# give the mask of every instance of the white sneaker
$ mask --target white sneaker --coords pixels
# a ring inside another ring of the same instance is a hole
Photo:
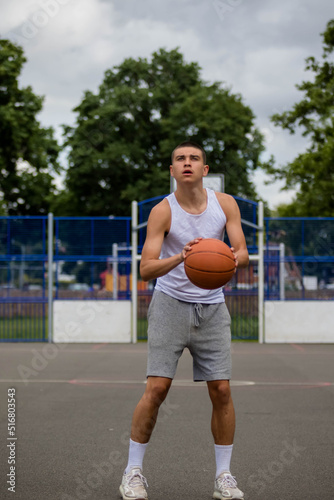
[[[242,491],[238,489],[237,484],[235,477],[233,477],[229,471],[224,471],[226,472],[221,473],[215,481],[215,490],[213,494],[213,499],[226,500],[244,500],[244,495]]]
[[[142,470],[138,467],[133,467],[128,474],[124,473],[121,484],[119,490],[123,499],[124,500],[148,500],[147,493],[145,487],[149,487],[148,486],[146,479],[142,474]]]

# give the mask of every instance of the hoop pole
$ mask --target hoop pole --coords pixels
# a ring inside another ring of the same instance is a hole
[[[48,342],[51,343],[53,336],[53,214],[49,212],[48,217]]]
[[[264,343],[264,240],[264,214],[263,203],[261,200],[258,205],[258,248],[259,259],[258,266],[258,318],[259,328],[258,335],[260,344]]]
[[[137,268],[138,236],[138,205],[137,201],[132,201],[131,209],[132,213],[132,218],[131,222],[132,228],[132,262],[131,266],[132,270],[132,343],[137,343],[137,319],[138,301]]]

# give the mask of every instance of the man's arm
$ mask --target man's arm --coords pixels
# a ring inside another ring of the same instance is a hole
[[[184,261],[185,255],[192,245],[200,240],[196,239],[183,246],[180,242],[180,253],[164,259],[159,259],[161,249],[165,234],[169,232],[171,221],[171,213],[169,204],[167,200],[164,200],[152,209],[148,220],[146,240],[143,247],[140,266],[140,273],[143,280],[148,281],[157,278],[166,274]]]
[[[240,210],[235,200],[232,196],[221,193],[217,193],[218,200],[227,218],[226,227],[227,234],[233,251],[236,257],[237,266],[241,268],[247,267],[249,263],[249,257],[244,234],[242,228]]]

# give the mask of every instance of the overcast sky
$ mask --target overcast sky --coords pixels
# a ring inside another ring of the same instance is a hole
[[[321,33],[325,30],[327,22],[334,17],[334,0],[83,0],[1,0],[0,36],[18,42],[23,48],[28,61],[24,67],[21,78],[21,85],[31,85],[36,94],[45,96],[44,107],[39,119],[44,126],[52,126],[56,129],[57,137],[61,137],[61,124],[73,124],[75,116],[72,110],[82,100],[84,90],[96,91],[103,79],[105,70],[119,64],[127,57],[150,57],[153,51],[163,47],[169,50],[179,47],[187,62],[197,61],[202,69],[202,78],[208,82],[221,81],[229,85],[234,93],[240,93],[245,104],[250,106],[256,117],[256,124],[266,136],[266,155],[274,155],[277,163],[283,165],[305,149],[307,142],[298,134],[292,136],[271,124],[269,117],[274,113],[290,109],[303,96],[294,85],[310,77],[311,73],[305,73],[305,59],[311,55],[320,58],[322,53]],[[264,186],[264,175],[258,172],[254,178],[258,194],[269,202],[271,208],[282,202],[289,201],[294,193],[280,192],[280,183]]]

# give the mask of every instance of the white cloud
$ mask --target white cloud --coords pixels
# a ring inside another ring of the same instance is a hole
[[[271,30],[273,26],[279,27],[284,23],[290,22],[294,20],[299,13],[300,6],[299,8],[298,2],[284,3],[284,5],[277,3],[272,3],[268,2],[263,4],[263,8],[256,13],[257,20],[260,24],[269,25]]]
[[[24,3],[20,0],[13,0],[10,2],[2,2],[1,8],[0,29],[2,36],[8,32],[15,29],[19,25],[25,22],[29,15],[35,11],[36,3],[34,0],[26,0]]]
[[[295,195],[295,190],[291,190],[283,191],[284,183],[283,181],[279,181],[271,182],[268,184],[265,182],[269,180],[267,175],[262,171],[258,170],[253,174],[252,179],[255,185],[256,185],[257,191],[260,197],[268,202],[269,208],[274,209],[279,205],[289,203],[291,202]]]

